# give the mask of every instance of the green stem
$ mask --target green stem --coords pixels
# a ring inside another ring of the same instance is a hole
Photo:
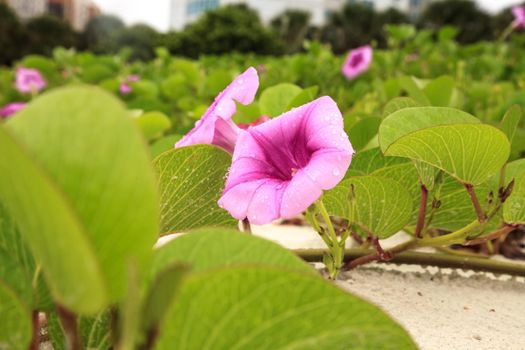
[[[466,226],[452,233],[436,237],[430,238],[425,238],[417,240],[417,246],[432,246],[430,247],[439,246],[445,246],[453,244],[458,244],[463,243],[469,233],[473,230],[482,226],[483,224],[476,220]]]
[[[513,21],[502,33],[498,39],[498,41],[500,44],[504,42],[509,35],[514,31],[515,27],[515,22]]]
[[[317,200],[316,205],[320,212],[328,228],[329,233],[331,238],[334,243],[338,241],[337,236],[333,227],[330,217],[322,200]]]

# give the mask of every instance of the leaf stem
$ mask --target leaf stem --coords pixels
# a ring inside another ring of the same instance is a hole
[[[78,332],[78,328],[76,316],[75,314],[63,306],[57,304],[57,313],[61,321],[66,337],[67,345],[67,349],[74,350],[82,350],[81,338]]]
[[[481,207],[481,206],[478,199],[472,184],[465,183],[464,185],[470,197],[477,215],[479,222],[483,223],[487,221],[487,216]]]
[[[32,315],[32,337],[31,342],[29,346],[29,350],[39,350],[40,346],[40,332],[41,328],[40,326],[39,311],[37,310],[33,310]]]
[[[331,238],[333,242],[337,242],[338,240],[328,212],[321,199],[316,202],[316,205],[326,224]]]
[[[514,230],[517,227],[510,225],[506,225],[501,228],[491,233],[481,237],[470,240],[464,243],[465,246],[469,246],[478,245],[506,235]]]
[[[415,235],[417,238],[421,238],[422,231],[425,225],[426,211],[427,204],[428,198],[428,190],[425,185],[422,182],[420,185],[421,192],[419,209],[418,213],[418,217],[415,231]]]

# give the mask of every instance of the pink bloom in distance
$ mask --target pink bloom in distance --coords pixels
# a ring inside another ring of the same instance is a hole
[[[13,103],[7,104],[7,105],[1,108],[0,109],[0,116],[1,118],[5,118],[9,117],[14,114],[26,107],[26,103],[20,102],[15,102]]]
[[[525,30],[525,7],[523,6],[517,6],[512,8],[512,13],[514,16],[514,27],[517,28],[524,28]]]
[[[128,75],[127,80],[126,78],[127,82],[136,82],[140,80],[140,76],[132,74],[133,75]]]
[[[128,94],[132,92],[132,89],[130,85],[126,83],[122,83],[119,88],[120,93],[123,95],[124,95]]]
[[[235,219],[242,220],[246,218],[254,224],[265,224],[279,218],[289,218],[297,215],[305,210],[321,196],[323,191],[335,187],[343,178],[350,164],[354,152],[343,126],[343,118],[335,102],[329,97],[325,96],[290,111],[278,117],[257,126],[244,130],[240,133],[234,153],[224,192],[219,200],[219,206],[227,210]]]
[[[16,75],[16,80],[15,84],[18,91],[22,93],[28,93],[39,92],[47,86],[47,82],[46,81],[38,70],[34,69],[24,68],[17,68]]]
[[[239,134],[241,130],[231,119],[236,111],[236,106],[235,101],[245,105],[250,104],[254,100],[259,84],[257,72],[252,66],[243,73],[237,77],[219,94],[200,120],[196,122],[195,127],[184,136],[175,146],[176,148],[185,146],[189,146],[199,144],[211,144],[221,147],[232,154]]]
[[[245,130],[253,126],[256,126],[261,124],[265,122],[270,120],[271,118],[265,115],[263,115],[251,123],[242,123],[238,124],[238,127],[241,129]]]
[[[351,50],[349,53],[342,67],[342,73],[347,79],[351,80],[368,70],[369,66],[372,61],[373,50],[372,50],[371,46],[367,45]]]

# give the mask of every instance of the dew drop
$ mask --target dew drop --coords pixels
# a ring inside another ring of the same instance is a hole
[[[329,121],[330,119],[330,115],[329,117],[328,115],[324,117],[325,122],[326,121]]]
[[[240,85],[244,84],[244,80],[243,79],[239,79],[238,82],[239,86]]]
[[[332,173],[335,177],[336,176],[340,175],[340,169],[337,167],[333,169]]]

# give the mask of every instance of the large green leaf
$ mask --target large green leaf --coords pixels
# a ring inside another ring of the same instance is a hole
[[[154,276],[174,263],[185,263],[190,266],[192,272],[199,272],[204,270],[241,264],[254,265],[267,265],[285,268],[307,273],[315,273],[311,267],[292,253],[273,242],[254,236],[232,230],[216,228],[205,228],[177,238],[155,250],[151,277]]]
[[[216,270],[196,274],[189,278],[175,301],[170,308],[157,345],[158,349],[240,350],[277,349],[408,349],[416,349],[416,346],[405,331],[378,308],[341,290],[316,276],[262,267],[239,267]]]
[[[386,238],[396,233],[409,223],[413,213],[413,202],[410,194],[406,188],[396,181],[389,178],[368,175],[352,177],[343,181],[333,189],[324,193],[323,200],[330,215],[346,218],[357,224],[364,230],[378,236],[380,238]],[[354,203],[352,210],[351,199]]]
[[[516,177],[513,190],[511,195],[504,204],[503,213],[503,217],[505,222],[509,224],[518,224],[522,225],[525,224],[525,174],[521,174],[520,176]]]
[[[96,255],[102,276],[106,282],[112,302],[118,300],[125,292],[126,267],[130,259],[137,261],[139,266],[147,262],[151,254],[151,248],[156,240],[158,231],[158,201],[155,176],[144,140],[123,105],[111,95],[97,88],[83,87],[71,87],[54,91],[39,98],[8,123],[9,127],[35,158],[47,171],[66,197],[71,209],[81,222],[86,239]],[[56,238],[47,249],[55,250]],[[64,255],[56,254],[55,260],[64,259]],[[80,268],[72,263],[70,269]],[[88,283],[83,279],[81,285]],[[45,270],[47,264],[41,264]],[[63,265],[68,265],[62,260]]]
[[[45,174],[4,129],[0,126],[0,147],[3,153],[0,159],[0,198],[10,215],[17,220],[20,231],[36,259],[41,265],[55,299],[64,305],[78,312],[94,312],[105,304],[107,296],[105,286],[95,254],[90,246],[83,228],[73,211],[59,191]]]
[[[478,185],[486,181],[500,170],[507,160],[510,153],[510,145],[506,136],[496,128],[488,125],[474,124],[459,124],[432,127],[413,132],[394,141],[385,151],[385,155],[401,156],[430,164],[446,172],[463,183]]]
[[[7,286],[0,280],[0,313],[1,317],[0,328],[0,349],[27,349],[32,337],[31,312],[14,291]]]
[[[263,91],[259,100],[260,111],[264,115],[275,117],[287,111],[288,107],[297,96],[302,92],[301,88],[295,85],[287,83],[284,83],[268,88]]]
[[[226,152],[216,147],[207,145],[192,146],[174,149],[164,153],[155,159],[154,163],[160,178],[159,182],[161,197],[161,233],[178,232],[204,226],[217,226],[236,227],[237,223],[226,211],[218,207],[217,202],[224,186],[224,180],[231,162],[231,156]]]
[[[413,107],[399,110],[386,117],[379,128],[379,141],[381,149],[383,152],[394,142],[401,137],[422,129],[434,126],[442,125],[461,124],[472,124],[481,123],[478,119],[467,113],[459,110],[443,107]]]

